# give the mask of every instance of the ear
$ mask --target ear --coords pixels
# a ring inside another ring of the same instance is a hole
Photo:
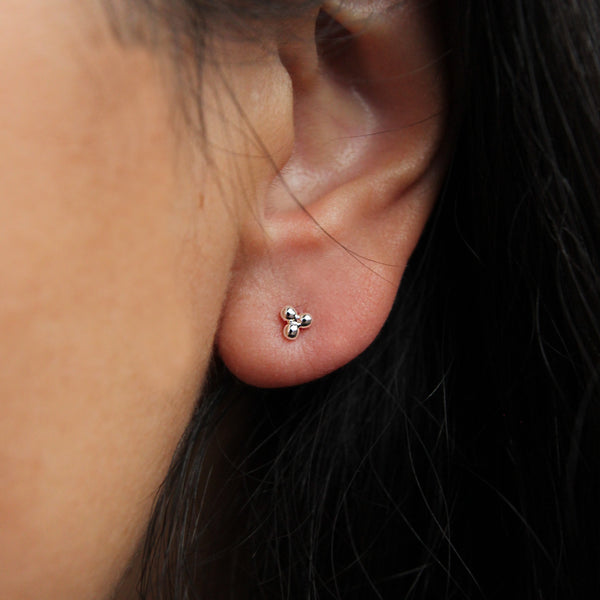
[[[281,110],[292,120],[284,127],[293,127],[295,139],[291,157],[259,199],[259,213],[242,224],[242,242],[217,338],[217,349],[228,368],[243,381],[263,388],[295,385],[325,375],[353,359],[374,340],[390,312],[404,269],[430,214],[446,171],[447,88],[443,45],[433,3],[416,0],[397,2],[353,0],[326,4],[292,40],[281,44],[278,55],[291,81],[293,93],[283,101],[293,101],[293,110]],[[313,324],[292,341],[285,338],[280,310],[287,305],[312,315]]]

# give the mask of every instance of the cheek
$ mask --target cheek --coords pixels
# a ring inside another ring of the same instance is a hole
[[[111,47],[95,57],[81,56],[74,66],[71,54],[45,57],[43,51],[20,54],[23,63],[7,76],[7,104],[12,109],[0,136],[0,217],[0,472],[2,480],[0,499],[0,597],[94,598],[103,596],[127,564],[143,531],[153,497],[201,387],[234,252],[234,231],[225,207],[215,203],[200,213],[185,168],[173,160],[180,142],[172,130],[170,101],[162,92],[164,83],[146,55]]]

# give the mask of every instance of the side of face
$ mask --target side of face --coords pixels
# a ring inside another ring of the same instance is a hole
[[[154,497],[200,393],[214,347],[230,369],[248,384],[283,387],[320,377],[355,357],[375,338],[390,309],[404,270],[440,189],[447,157],[443,146],[446,118],[442,54],[432,13],[419,2],[324,2],[322,9],[356,37],[350,63],[327,57],[327,45],[315,35],[320,10],[307,10],[287,37],[271,32],[251,42],[221,31],[208,45],[198,91],[183,99],[192,110],[181,111],[179,81],[165,48],[116,41],[98,0],[4,0],[0,6],[0,156],[0,598],[95,599],[109,597],[141,542]],[[286,304],[313,315],[313,325],[292,342],[283,338],[280,311]],[[201,140],[192,102],[201,97],[204,126]]]
[[[104,598],[120,577],[142,536],[154,496],[201,388],[238,243],[239,220],[273,170],[267,160],[248,160],[247,134],[214,76],[207,72],[208,115],[218,108],[223,125],[210,126],[207,139],[216,149],[210,169],[202,158],[195,137],[177,117],[178,106],[167,65],[156,50],[116,42],[97,3],[86,0],[6,0],[0,8],[0,114],[0,473],[0,598]],[[245,94],[258,94],[257,86],[270,85],[268,59],[255,54],[255,67],[242,68],[237,46],[229,45],[228,79]],[[269,141],[269,127],[258,133]]]

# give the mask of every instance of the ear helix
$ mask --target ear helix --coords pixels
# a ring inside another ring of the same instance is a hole
[[[286,306],[281,310],[280,315],[281,317],[286,323],[283,329],[283,334],[285,338],[291,341],[297,339],[301,329],[308,329],[312,324],[312,316],[307,313],[300,314],[291,306]]]

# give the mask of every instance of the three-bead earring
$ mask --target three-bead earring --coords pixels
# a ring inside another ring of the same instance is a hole
[[[280,315],[281,317],[286,323],[283,329],[283,334],[286,339],[291,340],[297,339],[301,329],[308,329],[312,324],[312,316],[307,313],[300,314],[291,306],[286,306],[281,310]]]

